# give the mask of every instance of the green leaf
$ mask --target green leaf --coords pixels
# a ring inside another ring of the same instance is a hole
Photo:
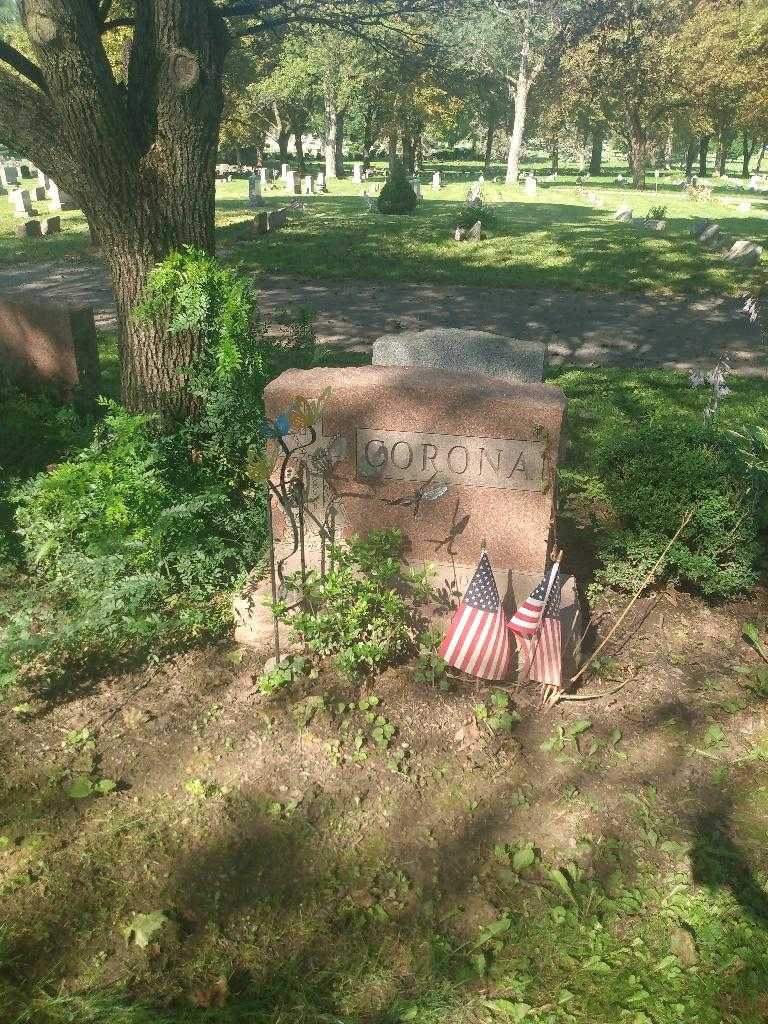
[[[768,661],[768,650],[761,641],[757,627],[752,623],[745,623],[742,628],[742,633],[746,638],[750,640],[760,655],[764,660]]]
[[[567,736],[574,737],[588,730],[592,727],[592,720],[579,720],[567,728]]]
[[[132,937],[139,948],[146,948],[152,939],[165,925],[168,921],[167,916],[161,911],[152,911],[154,912],[136,914],[130,923],[123,931],[128,942]]]
[[[522,1021],[530,1012],[532,1008],[529,1004],[523,1003],[514,1003],[509,1000],[502,998],[486,1000],[485,1005],[510,1020],[516,1022]]]
[[[481,946],[492,939],[508,931],[511,926],[511,919],[505,917],[493,922],[484,929],[483,929],[474,945],[474,948]]]
[[[575,899],[571,889],[570,883],[565,875],[560,869],[554,868],[549,871],[549,877],[561,890],[571,900],[575,903]]]
[[[67,796],[73,799],[82,799],[91,795],[93,791],[93,784],[88,776],[82,775],[75,778],[69,788],[65,791]]]
[[[14,705],[11,709],[12,713],[20,717],[32,714],[33,708],[31,704],[27,703]]]
[[[98,781],[93,788],[97,792],[103,795],[105,795],[115,790],[117,785],[114,780],[105,778]]]
[[[512,859],[512,866],[515,871],[519,872],[533,865],[535,861],[535,850],[531,844],[516,851]]]

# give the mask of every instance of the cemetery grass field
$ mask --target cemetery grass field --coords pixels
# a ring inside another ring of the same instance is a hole
[[[694,217],[712,218],[734,237],[768,241],[768,196],[753,199],[750,214],[740,214],[735,206],[722,205],[722,198],[743,199],[750,194],[731,187],[715,188],[711,203],[693,202],[669,183],[678,177],[670,173],[657,191],[635,192],[614,183],[618,168],[598,179],[587,179],[586,186],[603,196],[604,209],[593,208],[577,191],[574,176],[563,177],[558,184],[540,183],[536,198],[528,198],[521,187],[492,183],[493,175],[503,182],[503,167],[494,167],[483,192],[496,218],[484,241],[456,243],[451,236],[456,216],[480,167],[469,177],[459,179],[462,165],[441,167],[447,185],[438,192],[431,191],[431,166],[423,174],[422,202],[413,216],[386,216],[369,212],[360,187],[348,180],[330,183],[330,195],[302,197],[303,210],[292,215],[281,233],[247,241],[247,230],[239,225],[247,182],[219,183],[217,207],[222,245],[236,244],[230,255],[257,271],[334,279],[361,277],[393,281],[572,290],[604,290],[700,294],[729,294],[743,291],[752,271],[728,268],[719,257],[703,250],[690,235]],[[630,203],[636,216],[644,216],[656,205],[667,206],[667,233],[658,235],[613,221],[613,212],[623,202]],[[269,206],[285,205],[285,192],[281,187],[264,192]]]
[[[556,184],[541,183],[536,199],[527,198],[522,188],[493,184],[492,177],[503,178],[503,167],[493,166],[484,194],[497,219],[481,243],[455,243],[451,229],[470,184],[480,172],[480,164],[439,165],[447,186],[433,194],[430,185],[432,166],[427,167],[422,188],[424,199],[413,216],[385,216],[368,212],[360,187],[348,179],[330,182],[330,194],[301,198],[302,209],[291,214],[287,226],[274,236],[251,237],[248,225],[247,180],[217,183],[218,246],[225,259],[241,263],[257,272],[294,274],[325,279],[361,278],[485,286],[698,294],[737,294],[747,286],[754,271],[727,268],[719,257],[702,249],[689,235],[695,217],[715,219],[729,235],[768,242],[768,197],[746,193],[740,188],[715,184],[711,203],[693,202],[670,183],[679,177],[674,172],[661,179],[660,187],[640,194],[616,184],[615,177],[627,167],[607,167],[604,177],[585,181],[604,198],[604,209],[593,208],[577,191],[574,175],[562,176]],[[14,238],[16,221],[7,200],[0,203],[0,268],[30,262],[88,261],[98,257],[90,245],[86,221],[79,210],[62,214],[62,232],[49,238],[22,240]],[[657,205],[667,206],[668,231],[659,236],[613,221],[613,210],[626,200],[640,217]],[[289,199],[282,186],[264,191],[268,207],[285,206]],[[746,200],[753,204],[749,214],[740,213],[735,205],[724,205],[722,199]],[[45,216],[48,203],[35,207]]]
[[[16,1024],[477,1024],[758,1024],[768,1018],[768,722],[765,666],[741,633],[744,622],[768,625],[768,597],[761,587],[749,601],[710,602],[670,587],[643,598],[626,640],[600,661],[585,690],[615,694],[540,713],[532,690],[512,693],[509,707],[520,717],[504,730],[487,724],[500,699],[492,686],[455,681],[443,689],[405,664],[355,686],[328,670],[266,697],[255,686],[264,659],[224,642],[75,680],[50,692],[18,686],[0,703],[0,741],[5,752],[0,786],[0,1021]],[[698,416],[707,397],[672,372],[579,369],[549,375],[569,396],[562,541],[581,580],[590,580],[594,532],[603,515],[595,447],[606,424],[636,425],[654,413]],[[739,377],[720,414],[724,428],[767,419],[768,384]],[[623,599],[610,591],[592,599],[596,626],[614,617]],[[83,773],[116,785],[75,800],[66,792]],[[374,740],[367,717],[372,706],[394,729],[386,744]],[[101,337],[111,387],[116,388],[113,335]],[[6,575],[0,593],[0,623],[17,584]]]

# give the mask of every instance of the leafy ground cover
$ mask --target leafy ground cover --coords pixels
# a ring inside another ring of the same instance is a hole
[[[362,689],[324,671],[265,698],[254,684],[260,660],[222,646],[162,664],[144,674],[100,679],[91,689],[51,706],[32,698],[1,713],[7,755],[0,793],[0,1013],[9,1021],[121,1024],[216,1022],[492,1022],[757,1024],[768,1011],[766,796],[765,680],[758,654],[739,635],[743,614],[767,620],[765,596],[747,606],[710,609],[671,590],[644,603],[620,652],[601,665],[594,689],[628,686],[605,701],[568,705],[551,716],[538,714],[533,693],[508,695],[464,682],[439,691],[405,669],[387,670]]]
[[[18,1024],[196,1024],[200,1022],[490,1024],[506,1020],[558,1024],[750,1024],[766,1017],[768,900],[767,661],[741,631],[748,620],[759,643],[768,643],[768,598],[761,588],[749,599],[713,604],[669,587],[647,596],[596,668],[587,691],[618,691],[603,700],[568,703],[544,716],[530,690],[511,694],[434,674],[427,657],[353,683],[332,669],[304,666],[288,684],[266,695],[257,683],[265,658],[222,643],[150,662],[140,669],[71,676],[56,694],[17,684],[0,707],[4,768],[0,789],[0,1018]],[[552,377],[570,398],[562,519],[566,549],[582,583],[592,578],[606,494],[598,456],[607,436],[663,414],[699,421],[707,398],[678,373],[569,370]],[[719,412],[723,430],[766,420],[765,382],[738,379]],[[65,415],[45,410],[37,432],[50,420],[52,455],[86,442]],[[589,643],[608,629],[622,600],[608,590],[594,604]],[[50,457],[41,450],[25,471]]]

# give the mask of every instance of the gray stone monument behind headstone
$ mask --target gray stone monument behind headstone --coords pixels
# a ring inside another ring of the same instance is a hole
[[[450,328],[439,328],[429,330],[386,335],[376,340],[373,346],[373,365],[416,366],[464,373],[479,374],[503,379],[513,383],[537,383],[543,380],[546,347],[542,342],[521,340],[470,329]]]

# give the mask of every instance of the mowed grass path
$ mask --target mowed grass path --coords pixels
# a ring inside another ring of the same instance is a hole
[[[570,175],[540,186],[536,198],[528,197],[521,187],[486,182],[485,196],[497,219],[483,242],[457,244],[451,236],[456,216],[480,168],[466,164],[441,167],[446,186],[438,192],[431,191],[431,166],[424,172],[423,201],[413,216],[385,216],[369,211],[361,189],[381,185],[381,171],[371,184],[362,187],[347,179],[330,182],[330,194],[302,198],[302,209],[291,214],[288,225],[278,234],[256,237],[251,234],[246,179],[217,183],[217,220],[220,252],[258,272],[294,274],[325,279],[363,278],[393,281],[467,284],[488,287],[527,287],[720,295],[739,293],[750,281],[756,271],[727,267],[720,256],[704,251],[689,235],[694,217],[715,219],[729,235],[768,243],[768,196],[746,193],[736,184],[716,184],[710,203],[695,203],[671,184],[680,174],[663,176],[657,190],[639,193],[615,184],[616,167],[602,179],[589,179],[585,187],[599,192],[605,202],[602,209],[591,206]],[[62,214],[62,233],[36,241],[15,238],[16,219],[6,198],[0,198],[0,267],[12,267],[20,263],[94,259],[86,222],[80,210]],[[626,200],[641,217],[657,204],[667,206],[667,232],[660,236],[613,220],[614,209]],[[284,206],[289,198],[281,185],[264,192],[268,207]],[[750,213],[740,213],[735,202],[746,199],[751,203]],[[36,203],[42,217],[49,212],[49,203]]]

